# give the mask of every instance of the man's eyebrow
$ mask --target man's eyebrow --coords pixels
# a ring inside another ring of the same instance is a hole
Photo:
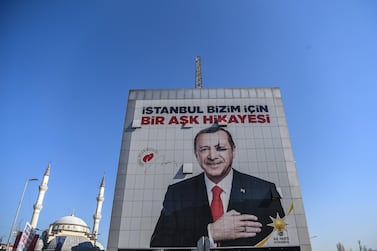
[[[226,146],[225,145],[221,145],[221,144],[219,141],[218,144],[215,145],[215,148],[218,149],[222,148],[226,148]]]
[[[205,145],[203,146],[199,146],[199,149],[205,148],[209,148],[211,146]]]

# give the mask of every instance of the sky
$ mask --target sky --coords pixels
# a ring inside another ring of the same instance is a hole
[[[271,0],[199,1],[148,0],[90,1],[0,1],[0,159],[1,177],[0,238],[6,242],[26,180],[33,177],[40,180],[28,183],[16,226],[21,229],[31,218],[40,183],[47,166],[51,162],[51,176],[37,227],[44,230],[54,221],[72,213],[92,226],[101,177],[106,177],[105,198],[99,230],[99,241],[106,246],[124,121],[129,89],[194,88],[195,74],[195,56],[202,56],[203,88],[279,87],[282,94],[306,215],[313,251],[336,250],[336,244],[341,241],[347,250],[358,250],[358,240],[368,248],[377,249],[376,228],[377,201],[374,182],[377,176],[375,144],[377,140],[376,126],[377,86],[377,0],[318,0],[314,1],[300,0],[275,1]]]

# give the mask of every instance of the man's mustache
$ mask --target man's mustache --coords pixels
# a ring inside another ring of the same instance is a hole
[[[208,165],[216,165],[221,164],[224,162],[221,160],[209,160],[205,161],[205,164]]]

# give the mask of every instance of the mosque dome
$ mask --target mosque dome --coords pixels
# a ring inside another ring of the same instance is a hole
[[[83,220],[79,218],[74,216],[75,215],[71,215],[69,216],[65,216],[55,221],[54,224],[71,224],[78,225],[87,226],[87,225]]]
[[[81,219],[73,215],[65,216],[57,220],[51,224],[48,233],[47,246],[42,250],[45,251],[97,251],[104,250],[103,245],[97,241],[95,241],[94,237],[90,230],[89,226]]]
[[[53,232],[60,231],[58,232],[64,231],[68,231],[85,233],[89,233],[90,229],[88,225],[81,219],[72,215],[68,216],[65,216],[57,220],[53,223],[51,224],[52,226],[52,230]]]

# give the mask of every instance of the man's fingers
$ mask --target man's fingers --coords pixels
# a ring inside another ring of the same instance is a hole
[[[237,232],[242,232],[253,233],[257,233],[261,232],[261,228],[262,226],[259,222],[258,224],[254,224],[254,226],[241,226],[236,229]]]
[[[231,210],[223,215],[218,221],[223,221],[222,225],[223,224],[224,224],[228,226],[232,226],[232,224],[234,228],[245,227],[262,227],[261,223],[257,221],[259,219],[255,216],[246,214],[242,215],[238,212],[234,210]]]
[[[241,213],[235,210],[231,210],[226,213],[225,214],[232,216],[237,216],[241,215]]]
[[[239,232],[250,233],[257,233],[261,232],[261,230],[262,224],[259,222],[253,220],[257,220],[257,217],[256,217],[252,215],[246,215],[246,217],[244,217],[238,216],[234,218],[238,218],[239,220],[240,221],[235,222],[235,227],[238,229],[235,231]],[[241,220],[239,219],[249,219],[247,220]]]
[[[259,227],[245,227],[244,232],[251,233],[257,233],[261,232],[261,228]]]
[[[262,227],[262,224],[260,222],[250,221],[243,221],[244,226],[247,227],[258,227],[258,228]]]
[[[262,224],[256,220],[258,220],[257,216],[247,214],[241,215],[241,213],[234,210],[232,210],[226,213],[215,222],[210,225],[210,229],[212,237],[214,241],[225,240],[229,240],[241,238],[248,238],[256,236],[260,231],[261,233]]]
[[[237,232],[237,238],[236,236],[237,240],[239,238],[247,238],[254,237],[258,234],[254,232],[239,232],[238,234]]]
[[[254,215],[247,214],[243,214],[241,215],[237,215],[238,220],[245,221],[256,221],[259,219]]]

